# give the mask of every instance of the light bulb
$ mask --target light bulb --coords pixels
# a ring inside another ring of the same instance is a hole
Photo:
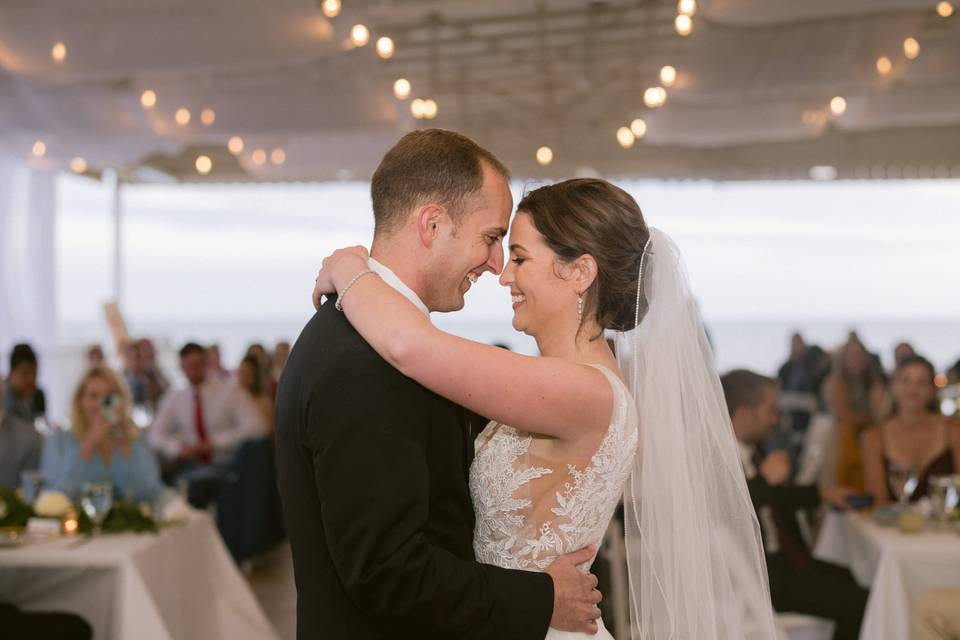
[[[943,0],[937,4],[936,10],[939,15],[944,18],[950,17],[954,12],[954,8],[952,4],[946,0]]]
[[[886,56],[882,56],[877,59],[876,64],[876,68],[878,72],[882,75],[886,75],[890,73],[892,69],[892,63],[890,59]]]
[[[81,174],[85,172],[88,166],[86,161],[81,157],[74,157],[70,163],[70,167],[72,171],[78,174]]]
[[[149,109],[154,107],[157,102],[157,94],[152,90],[147,89],[141,95],[140,99],[141,105],[145,108]]]
[[[676,16],[675,23],[675,29],[678,34],[682,36],[688,36],[692,31],[692,21],[690,16],[683,14]]]
[[[666,98],[666,91],[662,87],[657,86],[651,87],[645,90],[644,95],[644,102],[647,107],[652,108],[657,108],[665,104]]]
[[[358,47],[364,47],[369,41],[369,30],[364,24],[358,24],[351,28],[351,39],[354,45]]]
[[[47,148],[45,143],[41,140],[37,140],[33,145],[32,150],[32,154],[36,157],[42,157],[46,154]]]
[[[664,87],[672,87],[676,80],[677,74],[676,70],[673,66],[667,65],[661,68],[660,73],[660,79]]]
[[[429,119],[433,119],[437,116],[438,110],[438,106],[436,102],[432,99],[425,99],[424,102],[424,118]]]
[[[62,42],[58,42],[53,45],[51,52],[51,56],[53,60],[57,63],[62,63],[65,59],[67,55],[67,50],[66,45]]]
[[[647,129],[647,125],[642,118],[635,118],[630,124],[630,130],[636,139],[640,139],[644,137],[646,133]]]
[[[378,39],[376,43],[376,49],[379,56],[383,59],[389,59],[395,54],[395,46],[394,41],[390,38],[385,36]]]
[[[321,7],[323,14],[329,18],[334,18],[338,16],[341,10],[341,0],[323,0]]]
[[[903,46],[904,50],[904,54],[907,58],[912,60],[918,58],[920,51],[920,44],[914,37],[909,37],[904,40]]]
[[[283,165],[286,159],[286,155],[284,150],[280,148],[275,148],[271,153],[270,159],[273,164],[278,166]]]
[[[423,119],[425,116],[425,101],[421,99],[417,98],[412,101],[410,109],[413,116],[418,119]]]
[[[696,0],[679,0],[678,5],[678,13],[682,15],[692,16],[696,13],[697,7]]]
[[[837,96],[832,98],[830,102],[830,109],[833,114],[838,116],[843,114],[845,112],[847,105],[846,101],[843,97]]]
[[[210,173],[212,169],[213,164],[211,158],[205,155],[201,155],[197,157],[195,162],[195,166],[198,173],[202,175],[206,175]]]
[[[553,152],[551,148],[546,146],[542,146],[536,150],[536,159],[538,163],[542,166],[546,166],[550,164],[553,160],[554,156]]]
[[[404,78],[400,78],[393,83],[393,92],[396,98],[400,100],[404,100],[408,98],[411,92],[412,88],[410,81]]]
[[[266,161],[266,154],[265,150],[261,149],[255,149],[251,155],[251,159],[254,164],[259,166],[263,165]]]
[[[178,124],[182,126],[186,126],[191,121],[191,115],[190,111],[186,108],[181,108],[176,111],[175,115],[175,119]]]
[[[208,126],[212,125],[216,119],[216,115],[214,109],[208,108],[202,111],[200,115],[201,122],[205,125]]]
[[[616,138],[621,147],[626,149],[632,147],[635,141],[635,137],[630,128],[623,126],[618,129],[616,133]]]
[[[244,142],[242,138],[238,136],[232,136],[228,141],[228,149],[232,155],[239,155],[243,150],[244,146]]]

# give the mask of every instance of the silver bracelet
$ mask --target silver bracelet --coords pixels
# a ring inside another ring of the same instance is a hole
[[[342,311],[342,301],[351,287],[361,278],[367,274],[376,273],[376,272],[370,269],[366,269],[355,276],[344,288],[339,294],[335,306],[336,310]]]

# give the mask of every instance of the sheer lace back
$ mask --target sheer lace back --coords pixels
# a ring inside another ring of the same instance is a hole
[[[475,459],[470,472],[470,485],[476,516],[474,545],[477,559],[481,562],[508,568],[543,570],[559,555],[575,551],[589,544],[599,545],[622,494],[625,482],[630,472],[638,441],[638,421],[635,403],[618,377],[604,367],[593,365],[603,373],[613,387],[614,403],[610,424],[596,451],[583,459],[556,459],[552,439],[527,433],[492,421],[477,439]]]

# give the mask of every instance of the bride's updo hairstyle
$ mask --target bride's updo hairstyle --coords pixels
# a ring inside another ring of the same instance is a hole
[[[539,188],[527,194],[518,205],[517,210],[530,216],[535,227],[562,264],[568,264],[585,254],[591,255],[597,263],[598,271],[594,282],[584,294],[584,315],[595,313],[598,324],[604,329],[626,331],[634,328],[640,262],[649,232],[638,204],[627,192],[604,180],[585,178],[568,180]],[[646,312],[646,300],[641,296],[640,318]]]

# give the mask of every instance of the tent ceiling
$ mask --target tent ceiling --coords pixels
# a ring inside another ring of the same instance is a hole
[[[129,180],[297,180],[367,178],[384,151],[401,133],[424,124],[461,130],[491,148],[522,176],[584,174],[723,178],[806,178],[812,165],[835,165],[840,177],[960,177],[960,5],[952,18],[939,17],[931,0],[700,0],[691,36],[682,38],[673,29],[677,8],[673,0],[486,0],[343,0],[343,14],[328,21],[315,0],[35,0],[0,3],[0,145],[28,157],[35,140],[44,140],[48,153],[33,163],[64,168],[75,155],[85,158],[91,170],[122,166]],[[409,101],[395,100],[390,87],[398,76],[410,79],[414,97],[431,97],[440,105],[437,119],[419,122],[410,115]],[[679,71],[663,108],[647,109],[641,97],[667,63]],[[647,136],[628,150],[618,147],[613,132],[639,115],[647,122]],[[350,27],[359,21],[371,27],[371,44],[358,49],[347,44]],[[389,60],[378,59],[372,44],[381,34],[394,38],[397,53]],[[556,158],[548,168],[537,166],[533,154],[540,144],[552,147]],[[214,171],[203,179],[193,167],[200,152],[214,159]],[[234,159],[224,147],[233,134],[245,139],[245,151]],[[920,41],[920,57],[908,61],[902,46],[908,36]],[[829,114],[830,98],[844,96],[847,109],[840,117]],[[157,92],[157,106],[144,110],[139,97],[146,88]],[[57,41],[67,44],[67,58],[59,65],[50,55]],[[191,124],[180,127],[173,116],[180,107],[191,109]],[[200,109],[211,107],[217,114],[212,126],[199,122]],[[882,76],[875,65],[879,56],[889,57],[892,71]],[[276,166],[268,158],[275,147],[285,150],[285,162]],[[259,166],[251,154],[262,147],[268,160]]]

